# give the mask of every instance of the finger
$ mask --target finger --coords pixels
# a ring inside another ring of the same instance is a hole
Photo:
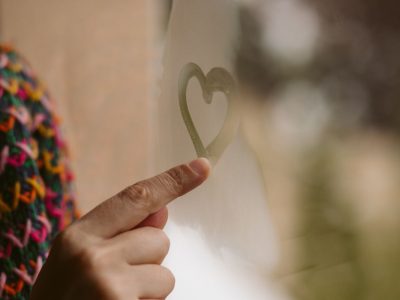
[[[125,232],[113,238],[106,241],[111,252],[120,259],[131,265],[154,264],[161,264],[168,253],[170,245],[169,237],[160,229],[152,227],[142,227],[134,230]]]
[[[211,166],[208,160],[204,158],[200,158],[195,160],[188,164],[181,165],[173,168],[157,176],[137,183],[125,189],[116,195],[102,203],[78,221],[77,226],[89,233],[103,237],[108,238],[129,230],[135,227],[150,215],[158,211],[163,207],[176,198],[190,191],[205,181],[209,174]]]
[[[156,265],[141,265],[134,267],[134,275],[136,279],[138,291],[138,295],[139,299],[162,299],[167,297],[172,291],[175,285],[175,278],[171,271],[166,268],[162,266]]]
[[[162,209],[155,213],[150,215],[144,220],[139,224],[135,227],[137,228],[142,227],[148,227],[146,226],[162,229],[164,228],[168,219],[168,209],[164,206]]]

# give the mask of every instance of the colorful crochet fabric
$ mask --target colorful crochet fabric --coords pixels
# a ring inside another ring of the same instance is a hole
[[[78,217],[75,207],[72,186],[73,175],[68,165],[67,156],[67,149],[59,131],[59,119],[54,111],[54,106],[43,84],[38,80],[27,62],[10,47],[0,45],[0,231],[0,299],[28,299],[32,286],[47,255],[50,244],[55,235],[71,222]]]

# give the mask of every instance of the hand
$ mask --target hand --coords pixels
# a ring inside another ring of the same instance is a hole
[[[171,272],[160,265],[169,250],[169,239],[162,230],[167,218],[166,205],[171,201],[198,186],[208,177],[210,166],[209,162],[204,158],[195,160],[189,164],[179,166],[150,179],[134,184],[102,203],[68,228],[56,238],[46,262],[33,288],[31,300],[75,300],[79,299],[92,300],[109,300],[164,299],[174,288],[174,278]]]

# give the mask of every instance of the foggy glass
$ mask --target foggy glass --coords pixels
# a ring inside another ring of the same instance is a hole
[[[158,166],[194,157],[196,153],[178,106],[178,76],[187,63],[196,63],[205,75],[213,68],[223,68],[235,78],[239,104],[237,110],[241,118],[238,131],[216,165],[210,182],[182,203],[173,206],[172,217],[178,224],[195,228],[201,227],[213,248],[228,247],[259,267],[269,290],[284,290],[285,297],[308,300],[335,299],[399,299],[400,289],[398,284],[400,256],[399,180],[400,176],[399,137],[399,50],[400,5],[393,1],[352,1],[272,0],[222,1],[174,1],[167,31],[159,111]],[[200,136],[207,143],[213,140],[222,126],[228,105],[226,95],[215,93],[210,107],[198,82],[191,80],[187,86],[188,107]],[[259,299],[284,299],[277,295]]]

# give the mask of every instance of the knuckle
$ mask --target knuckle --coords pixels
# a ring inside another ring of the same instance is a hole
[[[168,170],[165,174],[167,175],[163,177],[163,184],[167,189],[175,194],[181,194],[183,190],[184,186],[184,183],[185,173],[182,166]]]
[[[85,269],[90,270],[94,270],[99,268],[104,262],[102,252],[100,248],[95,246],[85,246],[87,247],[83,247],[75,257],[75,261]]]
[[[89,272],[94,269],[96,269],[103,264],[103,254],[102,247],[97,246],[96,243],[91,243],[85,235],[77,229],[72,227],[68,228],[57,237],[52,249],[59,254],[69,264],[73,267],[77,267],[79,269],[85,270]]]
[[[133,185],[125,189],[118,194],[119,197],[125,201],[126,200],[130,201],[137,209],[143,209],[147,211],[150,210],[152,204],[150,200],[151,200],[151,190],[148,185],[144,182],[140,182]]]
[[[74,226],[70,226],[62,232],[58,234],[53,243],[53,250],[64,251],[62,250],[68,249],[69,253],[74,253],[78,251],[81,240],[82,242],[81,234]]]

